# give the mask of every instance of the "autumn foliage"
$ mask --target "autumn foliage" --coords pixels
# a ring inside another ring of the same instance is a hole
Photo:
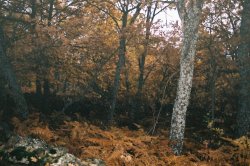
[[[165,129],[160,129],[155,136],[148,135],[147,130],[144,130],[143,126],[139,126],[137,130],[129,130],[128,127],[112,127],[108,130],[102,129],[104,124],[93,124],[88,121],[84,121],[83,119],[78,119],[81,121],[74,121],[70,120],[70,117],[54,112],[51,116],[50,123],[45,124],[39,121],[39,113],[33,113],[26,121],[22,122],[16,118],[12,118],[12,122],[15,127],[15,131],[22,136],[30,136],[44,140],[48,143],[54,145],[67,147],[70,152],[83,159],[86,158],[95,158],[97,157],[103,159],[107,165],[124,165],[128,166],[133,165],[213,165],[246,165],[250,162],[248,157],[250,140],[245,137],[235,140],[228,138],[219,136],[218,133],[209,131],[194,131],[191,129],[187,130],[187,137],[184,147],[184,154],[176,157],[168,146],[168,131]],[[49,127],[49,125],[54,127],[53,129]]]
[[[16,101],[12,99],[13,89],[3,73],[4,69],[0,68],[0,129],[2,124],[7,123],[13,131],[23,136],[37,137],[44,140],[50,144],[67,147],[71,153],[80,158],[91,158],[97,157],[103,159],[107,165],[225,165],[249,165],[250,151],[249,133],[237,138],[237,115],[240,109],[239,104],[240,100],[241,78],[239,63],[239,47],[241,43],[240,29],[243,1],[227,0],[205,0],[198,31],[199,35],[196,46],[193,80],[190,99],[187,111],[183,154],[176,157],[170,149],[169,134],[172,113],[175,101],[180,69],[180,55],[182,48],[183,34],[180,20],[169,21],[172,13],[176,12],[176,3],[162,1],[110,0],[44,0],[37,1],[11,0],[1,0],[0,5],[0,24],[3,34],[0,38],[2,51],[8,61],[13,72],[13,76],[23,93],[30,113],[27,119],[23,119],[16,114]],[[109,122],[111,109],[114,108],[113,121]],[[246,64],[250,59],[245,59]]]

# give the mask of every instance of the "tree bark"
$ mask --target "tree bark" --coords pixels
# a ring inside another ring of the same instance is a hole
[[[211,99],[209,108],[210,110],[209,112],[210,116],[209,118],[211,123],[210,127],[213,127],[214,125],[215,114],[216,102],[216,87],[217,73],[217,69],[216,58],[214,54],[216,54],[212,49],[212,40],[210,37],[208,49],[209,51],[210,59],[209,66],[210,66],[208,78],[208,85],[210,97]]]
[[[240,85],[239,110],[237,117],[237,136],[241,136],[249,134],[250,128],[250,28],[249,30],[250,24],[250,2],[248,1],[243,1],[243,8],[241,24],[240,28],[240,32],[241,42],[239,48],[239,60],[240,80]]]
[[[44,79],[43,88],[43,110],[46,114],[49,113],[50,109],[49,111],[49,104],[50,90],[49,80],[48,79]]]
[[[151,7],[152,9],[151,5],[149,5],[147,11],[148,9],[147,13],[146,24],[146,32],[143,46],[144,48],[143,52],[142,53],[139,58],[139,68],[140,72],[138,82],[137,94],[140,98],[142,90],[143,89],[144,81],[144,72],[146,57],[148,53],[148,48],[150,36],[151,23],[150,18],[151,20]]]
[[[119,57],[116,68],[114,84],[113,92],[112,96],[111,107],[108,118],[109,123],[112,124],[114,120],[114,115],[116,103],[118,91],[120,86],[120,76],[122,67],[124,67],[125,61],[126,43],[126,38],[125,29],[127,26],[128,16],[128,12],[124,12],[122,18],[122,24],[121,35],[119,45]]]
[[[145,66],[146,58],[148,54],[149,45],[150,41],[150,37],[151,33],[150,31],[152,26],[153,21],[155,17],[158,13],[157,12],[158,2],[154,2],[152,0],[150,1],[148,1],[146,18],[145,26],[146,24],[145,31],[145,37],[143,43],[143,51],[139,56],[138,60],[139,66],[139,73],[138,82],[137,91],[135,95],[135,98],[132,109],[131,110],[131,117],[132,121],[135,117],[136,110],[137,111],[141,109],[142,108],[140,108],[142,104],[142,93],[144,84],[146,79],[145,74]],[[152,6],[153,6],[153,2],[155,4],[153,8]]]
[[[135,112],[136,110],[140,110],[140,108],[142,100],[142,92],[144,84],[144,73],[146,57],[148,54],[148,48],[150,36],[151,23],[151,19],[153,19],[151,13],[152,6],[151,6],[152,1],[149,6],[148,4],[147,10],[146,25],[146,30],[145,37],[143,45],[144,49],[140,56],[138,60],[139,62],[139,71],[138,84],[137,91],[135,97],[135,102],[131,112],[131,115],[132,121],[135,117]]]
[[[39,79],[37,75],[36,84],[36,93],[37,97],[41,97],[42,95],[42,87],[40,79]]]
[[[12,67],[6,54],[6,52],[4,46],[5,41],[4,40],[4,35],[3,28],[4,27],[0,26],[0,72],[1,78],[5,79],[2,81],[6,84],[4,85],[0,85],[2,89],[3,88],[8,88],[8,92],[9,91],[11,96],[9,97],[13,98],[16,110],[17,115],[18,115],[22,118],[27,118],[28,112],[27,104],[25,99],[23,95],[20,87],[17,82],[16,77],[12,69]]]
[[[170,137],[172,149],[174,153],[178,155],[181,154],[183,145],[184,134],[186,117],[186,113],[189,102],[190,95],[192,86],[193,71],[194,67],[194,62],[196,51],[196,45],[198,37],[198,31],[203,1],[201,0],[179,0],[177,3],[178,12],[182,22],[182,29],[184,37],[183,38],[183,43],[181,52],[180,65],[180,77],[178,83],[177,94],[173,110],[172,118],[171,123]]]

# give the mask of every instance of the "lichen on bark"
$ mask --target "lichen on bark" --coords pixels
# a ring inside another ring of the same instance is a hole
[[[198,1],[194,0],[190,1],[183,0],[179,0],[177,3],[178,12],[182,22],[183,40],[180,62],[180,77],[178,83],[176,100],[174,105],[171,123],[170,137],[172,149],[174,153],[178,155],[181,154],[183,145],[184,133],[185,129],[186,113],[189,102],[190,95],[192,86],[192,82],[194,66],[194,62],[196,51],[196,45],[198,37],[198,30],[202,8],[203,0]]]

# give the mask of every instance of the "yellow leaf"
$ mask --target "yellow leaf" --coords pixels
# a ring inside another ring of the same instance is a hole
[[[33,162],[37,162],[39,160],[35,157],[30,157],[31,161]]]

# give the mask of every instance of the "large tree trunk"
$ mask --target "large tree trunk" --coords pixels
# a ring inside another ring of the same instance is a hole
[[[182,24],[183,35],[184,35],[180,61],[180,77],[178,83],[177,94],[173,110],[172,118],[171,123],[170,138],[172,145],[172,149],[175,154],[179,155],[182,151],[184,135],[186,116],[187,107],[189,103],[189,101],[192,85],[193,72],[194,66],[194,62],[196,51],[196,45],[198,37],[198,31],[199,23],[203,1],[201,0],[179,0],[177,5],[180,18],[181,18]]]
[[[0,85],[0,88],[8,88],[9,94],[11,98],[12,98],[14,102],[17,115],[18,115],[22,118],[26,118],[28,114],[27,104],[25,99],[23,95],[20,87],[17,82],[16,77],[13,71],[10,63],[6,54],[5,48],[4,45],[5,41],[4,40],[4,34],[3,29],[0,25],[0,78],[4,79],[4,80],[0,82],[6,83],[4,85]]]
[[[250,2],[248,1],[243,1],[243,8],[241,24],[240,31],[241,42],[239,48],[239,59],[240,79],[240,92],[239,107],[240,105],[239,111],[237,117],[237,135],[240,136],[247,135],[250,130],[250,28],[249,30],[250,24]]]

